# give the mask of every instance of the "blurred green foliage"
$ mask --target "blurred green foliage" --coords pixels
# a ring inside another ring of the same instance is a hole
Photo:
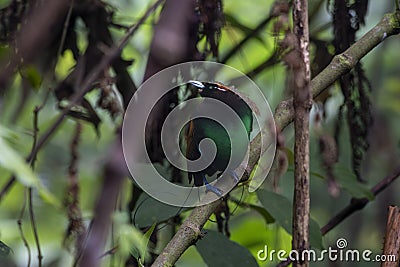
[[[0,201],[0,257],[9,256],[20,266],[25,266],[28,258],[16,221],[21,218],[23,232],[32,252],[32,266],[36,266],[37,254],[27,211],[20,217],[21,208],[25,205],[27,192],[26,185],[34,188],[34,206],[45,266],[72,266],[73,254],[62,246],[68,222],[65,209],[61,204],[65,199],[72,133],[76,122],[69,118],[40,152],[33,173],[24,159],[32,147],[33,125],[32,120],[34,107],[42,104],[48,89],[42,84],[43,78],[38,70],[30,66],[16,76],[10,88],[0,99],[0,189],[14,172],[19,182]],[[311,144],[311,211],[311,245],[318,249],[334,246],[338,238],[346,238],[352,248],[369,249],[376,253],[381,252],[386,216],[386,208],[389,204],[400,205],[399,183],[393,184],[390,189],[359,213],[344,222],[322,239],[317,228],[322,226],[354,197],[367,197],[373,199],[369,188],[381,179],[394,168],[400,157],[400,65],[399,40],[397,36],[387,40],[369,54],[364,60],[366,73],[371,82],[376,125],[371,134],[371,145],[362,168],[367,184],[358,184],[350,169],[349,139],[346,131],[342,131],[339,163],[336,172],[341,191],[337,199],[329,195],[317,145],[317,136],[312,131]],[[275,266],[276,262],[264,262],[257,259],[257,253],[267,245],[271,249],[290,251],[291,207],[293,184],[293,161],[289,159],[288,171],[279,179],[279,188],[273,188],[271,180],[256,194],[243,193],[239,188],[231,194],[239,202],[228,202],[234,212],[229,221],[231,240],[216,231],[215,217],[206,224],[206,237],[181,257],[176,266],[235,266],[232,262],[254,266]],[[131,215],[125,212],[130,196],[131,181],[126,179],[119,202],[120,212],[114,215],[114,233],[107,245],[108,250],[118,245],[116,255],[104,257],[104,266],[123,266],[124,261],[129,254],[147,260],[150,251],[144,252],[156,223],[181,213],[185,217],[190,211],[163,206],[152,199],[146,200],[144,194],[137,203],[145,202],[137,211],[136,226],[150,227],[144,235],[130,223]],[[120,120],[112,120],[106,112],[98,110],[101,120],[99,137],[91,125],[84,123],[79,151],[79,178],[80,192],[79,199],[85,225],[89,225],[99,187],[102,168]],[[224,9],[227,14],[226,26],[223,30],[220,46],[222,56],[233,47],[269,14],[272,1],[243,1],[225,0]],[[240,53],[226,63],[246,73],[271,56],[277,47],[277,37],[273,36],[271,27],[267,27],[241,49]],[[129,71],[137,85],[142,80],[152,35],[155,17],[150,17],[134,36],[122,53],[124,58],[136,60]],[[273,110],[285,97],[285,68],[280,63],[256,75],[255,80],[269,101]],[[148,1],[108,0],[115,9],[115,21],[124,25],[133,24],[149,5]],[[326,105],[326,121],[323,127],[331,133],[342,97],[335,85],[330,88],[332,95]],[[389,2],[371,1],[366,24],[361,33],[374,26],[384,13],[393,9]],[[39,114],[39,134],[53,122],[58,111],[53,94]],[[65,78],[75,63],[69,50],[60,57],[56,67],[57,80]],[[19,112],[18,120],[13,119],[21,92],[22,83],[19,75],[27,76],[31,89],[30,96]],[[330,16],[322,3],[311,23],[311,32],[330,22]],[[290,152],[293,145],[293,130],[290,126],[284,133],[286,149]],[[318,33],[318,37],[328,40],[332,38],[330,24]],[[168,242],[167,227],[158,232],[160,242]],[[76,28],[81,40],[81,49],[85,48],[85,34],[78,24]],[[123,36],[123,30],[112,30],[115,40]],[[92,92],[89,98],[92,102],[96,102],[97,92]],[[329,266],[328,262],[311,264],[311,266]],[[151,246],[153,252],[160,252],[161,246]],[[0,8],[7,5],[7,1],[0,1]],[[341,266],[355,266],[344,262]],[[318,1],[314,0],[309,5],[316,5]],[[248,206],[238,204],[248,202]]]

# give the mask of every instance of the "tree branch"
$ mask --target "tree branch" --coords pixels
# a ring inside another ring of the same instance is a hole
[[[400,11],[395,12],[385,15],[381,21],[348,49],[343,53],[334,57],[333,61],[319,74],[311,81],[312,94],[315,98],[342,75],[347,72],[363,57],[375,47],[388,37],[400,33]],[[196,207],[184,222],[156,260],[152,266],[172,266],[190,245],[192,245],[198,238],[201,230],[205,223],[222,201],[222,199],[204,206]],[[282,130],[292,122],[294,117],[293,100],[289,99],[281,102],[277,107],[274,116],[277,129]],[[258,148],[256,144],[261,138],[259,133],[251,143],[251,147],[250,158],[248,168],[252,170],[258,161],[251,157]]]
[[[396,260],[394,261],[383,261],[380,267],[394,267],[399,266],[400,250],[400,211],[399,207],[394,206],[390,206],[389,208],[387,224],[383,253],[383,255],[389,256],[390,255],[394,255]]]
[[[221,59],[220,63],[225,63],[233,56],[238,52],[240,51],[240,50],[244,45],[246,43],[254,37],[274,18],[279,14],[272,13],[267,17],[264,20],[258,24],[256,28],[252,31],[234,47]]]
[[[360,198],[356,199],[352,199],[350,204],[343,209],[338,214],[331,218],[327,224],[321,228],[322,236],[326,234],[345,219],[355,212],[355,211],[360,210],[366,206],[370,201],[369,199],[365,198]],[[375,197],[376,196],[390,185],[394,181],[400,176],[400,165],[393,173],[387,176],[381,181],[372,188],[371,191]]]
[[[294,156],[294,187],[292,233],[292,249],[301,253],[309,248],[309,228],[310,206],[310,179],[309,170],[310,166],[309,151],[309,117],[312,104],[312,100],[310,86],[310,69],[309,46],[308,13],[308,5],[307,0],[295,0],[293,3],[293,16],[295,41],[294,48],[286,57],[286,61],[292,72],[293,80],[294,110],[296,114],[294,120],[295,133]],[[293,263],[294,267],[300,266],[307,267],[309,262],[305,259],[299,259]],[[291,58],[289,54],[294,54]]]

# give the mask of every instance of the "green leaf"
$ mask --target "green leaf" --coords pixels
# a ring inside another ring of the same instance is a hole
[[[291,233],[292,221],[292,203],[288,199],[283,196],[270,191],[264,190],[257,190],[257,194],[258,198],[263,206],[276,221],[279,225],[283,227],[288,233]]]
[[[315,219],[310,218],[309,233],[309,237],[311,246],[314,248],[321,250],[323,249],[323,245],[322,236],[319,224],[314,220]]]
[[[254,210],[260,214],[264,219],[267,224],[274,223],[275,221],[275,220],[271,214],[264,208],[253,204],[246,204],[249,208]]]
[[[289,165],[293,165],[294,163],[294,154],[292,150],[287,147],[284,147],[283,150],[286,154],[288,159],[288,163]]]
[[[126,213],[119,212],[114,215],[114,219],[117,239],[119,248],[118,252],[122,258],[126,258],[130,254],[139,260],[145,260],[149,255],[147,252],[147,246],[149,242],[149,238],[143,235],[141,231],[134,227],[132,224],[128,223],[128,218]]]
[[[28,187],[32,187],[37,190],[42,199],[50,204],[55,206],[59,208],[61,204],[57,198],[50,192],[44,187],[40,180],[32,170],[31,168],[21,156],[13,149],[0,137],[0,166],[14,174],[19,182]]]
[[[62,80],[66,78],[76,64],[72,51],[69,49],[65,51],[64,52],[59,58],[55,69],[55,71],[56,75],[58,79],[58,80]]]
[[[22,76],[26,78],[29,82],[32,87],[32,88],[37,89],[39,88],[42,82],[42,77],[38,70],[35,67],[31,65],[29,66],[28,66],[22,70]]]
[[[336,164],[334,171],[336,177],[339,185],[340,185],[340,187],[347,191],[352,197],[357,198],[363,198],[365,197],[369,199],[369,200],[373,200],[375,198],[373,194],[369,188],[364,184],[360,183],[355,175],[350,169],[343,166],[344,165]]]
[[[155,223],[163,222],[164,221],[181,213],[184,209],[180,207],[172,206],[166,204],[158,201],[144,193],[140,195],[140,196],[137,202],[137,205],[133,213],[134,224],[139,228],[151,226]]]
[[[9,246],[7,246],[4,242],[0,241],[0,258],[3,258],[8,256],[12,250]]]
[[[30,167],[20,155],[15,151],[0,137],[0,166],[15,174],[19,182],[23,184],[28,187],[37,187],[39,183],[39,180]]]
[[[147,248],[149,244],[150,240],[150,238],[155,229],[157,224],[155,222],[146,232],[143,236],[143,243],[144,245],[140,254],[142,260],[146,258]]]
[[[311,171],[310,174],[310,175],[315,177],[318,178],[323,179],[324,181],[325,177],[323,175],[317,172],[315,172]]]
[[[257,262],[250,252],[244,247],[230,240],[224,235],[220,233],[215,231],[207,230],[207,233],[204,238],[200,239],[196,244],[196,248],[202,257],[205,263],[210,267],[217,267],[222,266],[226,267],[245,266],[247,267],[258,266]]]
[[[2,9],[8,6],[11,2],[11,0],[0,0],[0,9]]]
[[[285,231],[290,234],[292,233],[292,203],[288,199],[283,196],[270,191],[264,190],[258,190],[257,193],[259,199],[261,203],[268,212]],[[322,239],[322,235],[320,231],[320,227],[316,221],[310,218],[309,232],[310,243],[312,247],[319,249],[323,249]]]
[[[16,141],[18,138],[18,134],[14,131],[8,128],[3,126],[4,125],[0,125],[0,138],[4,138],[5,140],[9,140]]]
[[[62,205],[57,197],[53,194],[39,181],[38,185],[36,187],[37,191],[38,189],[38,194],[42,200],[49,204],[50,204],[58,208],[62,208]]]

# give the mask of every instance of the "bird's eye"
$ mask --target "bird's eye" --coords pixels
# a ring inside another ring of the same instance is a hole
[[[187,82],[195,86],[200,88],[204,88],[205,86],[202,82],[193,80],[191,80]]]

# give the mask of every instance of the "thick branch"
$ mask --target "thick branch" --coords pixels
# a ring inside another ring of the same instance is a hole
[[[335,57],[333,61],[317,76],[311,82],[312,94],[314,98],[318,95],[342,75],[350,70],[355,64],[358,61],[386,38],[400,32],[400,11],[385,15],[381,21],[358,41],[342,54]],[[221,199],[208,205],[195,208],[174,236],[154,263],[153,266],[172,266],[190,245],[191,245],[197,240],[201,228],[221,202]],[[278,129],[282,130],[292,122],[294,117],[294,112],[292,103],[293,99],[280,102],[275,112],[275,122]],[[261,137],[258,134],[251,144],[251,154],[257,151],[255,143]],[[353,58],[352,64],[342,64],[339,58]],[[250,158],[248,168],[253,169],[257,161]]]
[[[217,207],[219,206],[223,199],[218,200],[205,206],[200,206],[194,209],[190,215],[188,219],[183,222],[178,231],[154,262],[152,266],[168,267],[173,266],[177,260],[183,253],[187,248],[194,244],[196,240],[200,237],[201,232],[200,232],[204,225]]]
[[[309,46],[308,15],[308,7],[307,0],[294,0],[293,8],[294,33],[296,37],[295,49],[288,53],[293,53],[294,57],[289,57],[293,60],[286,59],[287,63],[292,70],[293,80],[294,107],[295,115],[294,121],[295,133],[294,156],[294,184],[293,211],[292,238],[292,249],[301,253],[309,248],[309,225],[310,207],[309,156],[309,118],[312,102],[310,87],[310,69]],[[299,258],[299,261],[294,262],[292,266],[308,266],[308,261]]]
[[[390,206],[389,208],[386,232],[384,245],[383,254],[387,256],[392,255],[396,257],[396,261],[383,261],[380,267],[394,267],[399,266],[400,250],[400,207]]]

